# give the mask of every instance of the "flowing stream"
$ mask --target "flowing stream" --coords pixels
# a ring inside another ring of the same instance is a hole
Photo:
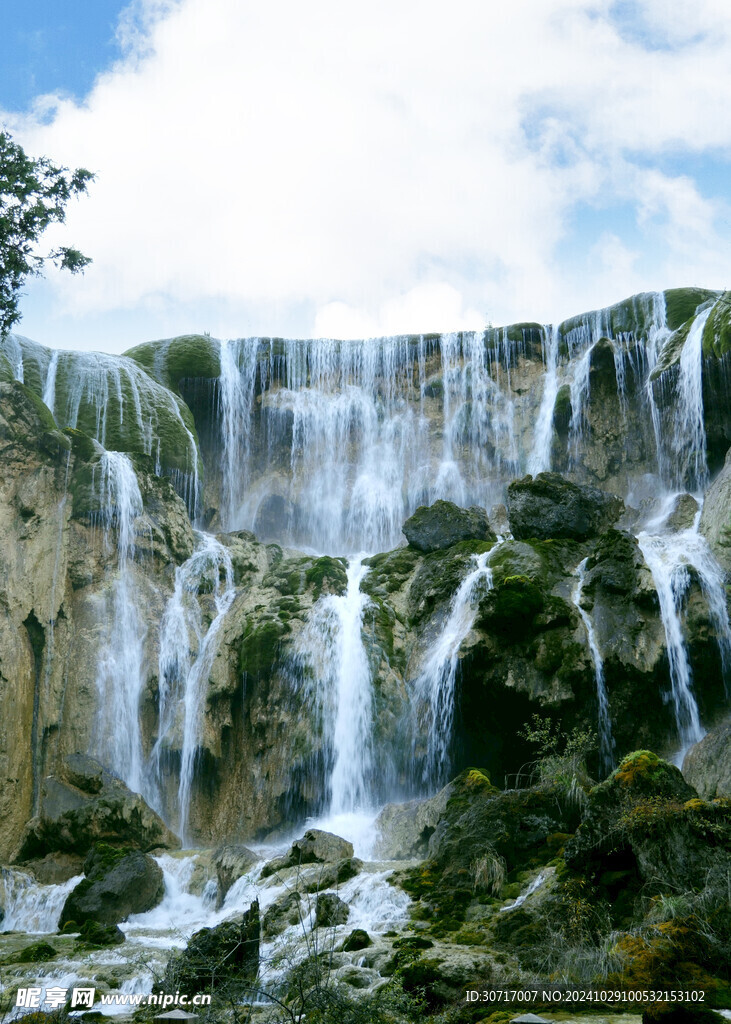
[[[584,624],[594,667],[596,686],[598,714],[598,731],[600,759],[602,770],[605,775],[609,774],[615,765],[614,750],[614,743],[609,703],[605,683],[603,661],[598,645],[592,619],[582,604],[582,595],[588,556],[579,563],[576,571],[577,581],[572,593],[572,600]]]

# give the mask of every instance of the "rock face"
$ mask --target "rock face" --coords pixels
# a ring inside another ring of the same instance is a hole
[[[716,558],[728,576],[731,572],[731,449],[729,449],[724,465],[719,474],[708,490],[704,502],[700,523],[700,531],[706,538]]]
[[[430,552],[450,547],[462,540],[494,540],[495,536],[491,531],[486,511],[476,506],[467,509],[461,508],[449,501],[439,500],[428,506],[422,506],[403,524],[403,532],[411,546],[422,552]]]
[[[683,776],[695,789],[703,799],[708,800],[731,797],[731,718],[707,732],[704,738],[689,750],[683,764]]]
[[[217,901],[219,908],[223,903],[227,893],[235,881],[248,871],[258,860],[257,855],[241,844],[234,845],[223,845],[216,850],[213,857],[213,865],[216,871],[217,885]]]
[[[258,902],[254,902],[239,921],[228,921],[214,928],[202,929],[194,934],[183,952],[173,957],[168,964],[164,983],[168,991],[213,992],[226,997],[241,997],[251,990],[256,980],[259,964],[260,924]]]
[[[102,925],[112,925],[125,920],[130,914],[146,912],[156,906],[162,899],[164,891],[163,873],[158,864],[150,857],[140,851],[132,851],[111,847],[105,844],[96,844],[89,853],[84,864],[85,879],[70,893],[64,905],[59,923],[61,929],[70,921],[79,925],[91,920]]]
[[[146,851],[158,848],[177,849],[181,842],[138,794],[132,793],[122,781],[109,773],[94,759],[84,755],[75,754],[66,758],[60,767],[59,776],[49,776],[42,784],[39,814],[28,823],[15,858],[18,862],[41,857],[57,851],[84,856],[96,842],[116,843]]]
[[[440,819],[444,813],[451,791],[451,786],[446,786],[433,797],[426,800],[416,800],[402,804],[390,804],[383,808],[376,821],[375,826],[379,836],[374,853],[376,857],[383,859],[408,859],[426,856],[430,839]]]
[[[508,488],[508,514],[512,533],[516,539],[530,539],[567,538],[582,541],[597,535],[613,525],[620,517],[624,508],[622,499],[593,487],[577,485],[555,473],[540,473],[534,478],[529,476],[511,483]]]

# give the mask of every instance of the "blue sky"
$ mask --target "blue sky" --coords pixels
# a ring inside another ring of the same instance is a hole
[[[87,196],[69,205],[67,224],[48,235],[49,244],[74,243],[95,260],[82,278],[54,273],[27,286],[20,331],[49,345],[120,350],[147,339],[195,330],[222,336],[257,334],[350,336],[466,328],[522,320],[554,320],[618,300],[631,292],[690,284],[728,288],[731,268],[731,9],[725,0],[698,0],[692,11],[683,0],[518,0],[509,7],[457,0],[447,8],[435,0],[341,4],[340,0],[271,0],[267,5],[241,0],[57,0],[5,5],[0,52],[0,119],[32,155],[45,154],[69,166],[87,166],[98,175]]]
[[[2,15],[3,30],[0,36],[0,65],[3,69],[0,99],[4,108],[17,111],[29,108],[39,94],[59,91],[82,101],[91,89],[97,74],[123,55],[116,36],[117,21],[121,12],[127,5],[120,0],[24,0],[22,3],[5,3]]]

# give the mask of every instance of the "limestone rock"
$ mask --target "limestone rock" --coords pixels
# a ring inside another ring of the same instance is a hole
[[[327,863],[344,860],[350,860],[353,856],[353,847],[350,842],[326,831],[315,829],[309,829],[302,838],[293,843],[288,853],[267,863],[262,870],[262,877],[266,877],[278,871],[297,866],[320,863]]]
[[[49,853],[58,851],[74,854],[84,854],[98,841],[116,843],[146,851],[157,848],[176,849],[181,843],[139,794],[131,792],[123,782],[105,770],[94,759],[80,755],[74,755],[62,764],[60,777],[49,776],[43,783],[39,815],[28,822],[20,847],[14,859],[20,861],[44,857]],[[83,788],[68,782],[64,778],[80,783]]]
[[[235,881],[248,871],[259,859],[253,852],[243,845],[239,844],[233,845],[228,844],[220,847],[214,853],[212,862],[216,872],[217,882],[217,907],[222,905],[229,890]]]
[[[575,835],[565,846],[565,860],[570,867],[585,872],[607,871],[607,863],[632,864],[641,882],[662,884],[684,891],[705,885],[707,871],[731,869],[731,808],[723,803],[707,803],[699,799],[697,793],[683,778],[679,770],[648,751],[638,751],[625,757],[609,778],[591,791],[587,810]]]
[[[317,896],[315,915],[315,927],[332,927],[346,923],[349,916],[349,909],[346,903],[334,893],[322,893]]]
[[[166,991],[207,992],[213,990],[231,997],[241,996],[251,989],[256,979],[259,963],[260,928],[259,905],[256,900],[239,920],[227,921],[214,928],[206,928],[194,933],[185,950],[170,959],[165,975],[164,986]]]
[[[374,856],[381,859],[401,859],[424,858],[427,853],[429,841],[446,807],[452,788],[449,784],[428,800],[416,800],[401,804],[387,804],[377,818],[375,825],[379,835],[374,852]]]
[[[683,493],[676,496],[672,509],[665,523],[668,529],[675,531],[683,530],[691,528],[698,510],[698,503],[694,497],[688,493]]]
[[[306,918],[307,911],[301,907],[302,898],[297,891],[290,891],[266,908],[262,921],[262,931],[265,938],[270,938],[279,934],[289,926],[297,925]]]
[[[461,541],[470,540],[494,540],[495,536],[490,528],[486,511],[476,506],[464,509],[449,501],[439,500],[428,506],[422,506],[403,524],[403,531],[410,545],[420,551],[431,552],[447,548]]]
[[[700,521],[700,532],[706,537],[713,553],[727,575],[731,575],[731,449],[729,449],[722,469],[706,493]]]
[[[689,750],[685,758],[682,769],[684,777],[697,791],[702,798],[708,800],[724,797],[731,797],[731,719],[728,719],[708,732],[704,738]]]
[[[130,851],[112,847],[100,842],[91,849],[84,863],[85,879],[76,886],[66,899],[59,922],[60,928],[72,921],[79,925],[87,921],[94,921],[103,925],[112,925],[125,920],[130,914],[146,912],[156,906],[162,899],[164,891],[163,873],[158,864],[149,856],[138,850]]]
[[[512,533],[516,539],[548,539],[567,538],[582,540],[595,536],[615,523],[622,513],[624,506],[620,498],[590,486],[576,484],[555,473],[539,473],[535,478],[527,476],[510,484],[508,488],[508,514]]]

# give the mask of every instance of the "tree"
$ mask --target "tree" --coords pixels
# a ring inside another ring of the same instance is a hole
[[[6,131],[0,131],[0,338],[4,337],[21,316],[18,309],[21,288],[27,276],[41,276],[45,263],[50,262],[77,274],[92,261],[74,247],[61,247],[41,256],[36,249],[40,236],[51,223],[64,223],[66,204],[73,195],[86,192],[89,183],[95,176],[89,171],[80,167],[74,171],[54,165],[48,158],[31,159]]]

